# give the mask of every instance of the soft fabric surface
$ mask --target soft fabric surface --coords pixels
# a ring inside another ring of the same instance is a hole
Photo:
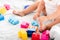
[[[0,21],[0,40],[20,40],[17,35],[17,33],[20,29],[20,24],[22,22],[24,21],[31,22],[33,19],[32,20],[33,14],[30,14],[23,17],[17,16],[12,14],[12,12],[14,9],[23,10],[24,6],[28,4],[29,4],[29,5],[33,3],[32,1],[29,1],[25,0],[27,1],[21,0],[0,0],[0,7],[1,7],[5,4],[9,4],[11,7],[11,9],[4,14],[5,20],[4,21]],[[8,22],[9,17],[13,17],[13,16],[18,19],[20,23],[18,24],[19,25],[13,25]],[[29,38],[29,40],[30,40],[30,39]]]

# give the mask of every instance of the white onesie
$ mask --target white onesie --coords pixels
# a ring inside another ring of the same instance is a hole
[[[58,8],[56,7],[60,5],[60,0],[50,0],[52,1],[48,0],[44,0],[46,9],[47,15],[48,15],[54,12],[54,11]]]
[[[49,15],[56,11],[58,5],[59,7],[60,4],[60,0],[54,0],[48,1],[50,0],[44,0],[46,9],[47,15]],[[51,38],[55,38],[55,40],[60,40],[60,38],[57,37],[60,37],[60,23],[52,27],[51,32],[50,30],[50,34]]]

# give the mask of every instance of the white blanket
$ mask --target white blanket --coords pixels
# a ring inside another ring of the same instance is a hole
[[[29,22],[33,20],[33,18],[32,20],[33,14],[29,14],[29,15],[23,17],[17,16],[12,14],[12,10],[16,9],[23,10],[24,6],[28,4],[29,4],[29,5],[33,3],[32,1],[28,1],[20,0],[0,0],[0,6],[1,8],[4,4],[8,4],[12,7],[11,8],[9,11],[8,10],[4,16],[5,17],[4,21],[0,21],[0,40],[21,40],[19,39],[18,38],[17,34],[20,29],[20,24],[22,21],[26,21]],[[19,24],[14,26],[15,25],[13,25],[8,22],[8,18],[10,17],[13,16],[18,19],[20,23]],[[30,39],[29,38],[29,40],[30,40]]]

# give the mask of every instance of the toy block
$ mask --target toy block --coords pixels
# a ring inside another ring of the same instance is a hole
[[[30,40],[40,40],[40,33],[38,29],[38,26],[36,30],[32,35],[32,39]]]
[[[50,39],[49,32],[50,31],[47,30],[43,31],[41,36],[41,40],[49,40]]]
[[[0,21],[4,20],[4,16],[0,14]]]
[[[4,6],[8,11],[10,9],[10,5],[8,4],[4,4]]]
[[[35,29],[32,28],[27,30],[28,37],[32,37],[32,33],[35,32]]]
[[[40,40],[40,33],[33,33],[32,35],[32,39],[30,40]]]
[[[1,7],[0,9],[0,13],[3,14],[5,14],[7,10],[6,9],[5,7]]]
[[[18,37],[22,39],[23,40],[28,40],[27,33],[24,29],[21,29],[18,33]]]
[[[8,19],[9,23],[14,24],[12,25],[16,25],[19,24],[19,20],[18,20],[15,18],[12,17]]]
[[[22,22],[21,24],[21,28],[28,28],[29,27],[29,23],[27,22]]]
[[[25,5],[24,8],[25,9],[29,7],[29,5]]]
[[[39,25],[37,21],[32,21],[31,25],[32,23],[32,26],[39,26]]]

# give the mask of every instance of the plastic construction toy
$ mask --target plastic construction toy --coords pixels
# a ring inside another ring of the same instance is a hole
[[[49,32],[47,29],[46,31],[42,32],[41,39],[42,40],[49,40],[50,39]]]
[[[5,7],[8,11],[10,9],[10,5],[8,4],[4,4]]]
[[[40,40],[40,33],[38,29],[38,26],[36,30],[32,35],[32,39],[30,40]]]
[[[22,39],[23,40],[28,40],[27,33],[24,29],[21,29],[18,33],[18,37]]]
[[[12,24],[15,25],[19,24],[19,21],[15,18],[11,17],[7,20]]]
[[[30,40],[40,40],[40,33],[33,33],[32,35],[32,39]]]
[[[4,20],[4,16],[0,14],[0,21]]]
[[[28,37],[32,37],[33,32],[35,32],[35,29],[31,29],[33,28],[27,30]]]
[[[32,20],[32,24],[31,22],[32,26],[39,26],[38,22],[34,20],[33,22]]]
[[[5,7],[1,7],[0,9],[0,13],[3,14],[5,14],[7,10],[6,9]]]
[[[21,28],[28,28],[29,27],[29,23],[27,22],[22,22],[21,24]]]
[[[29,8],[29,5],[25,5],[24,8],[25,10],[28,6]]]

